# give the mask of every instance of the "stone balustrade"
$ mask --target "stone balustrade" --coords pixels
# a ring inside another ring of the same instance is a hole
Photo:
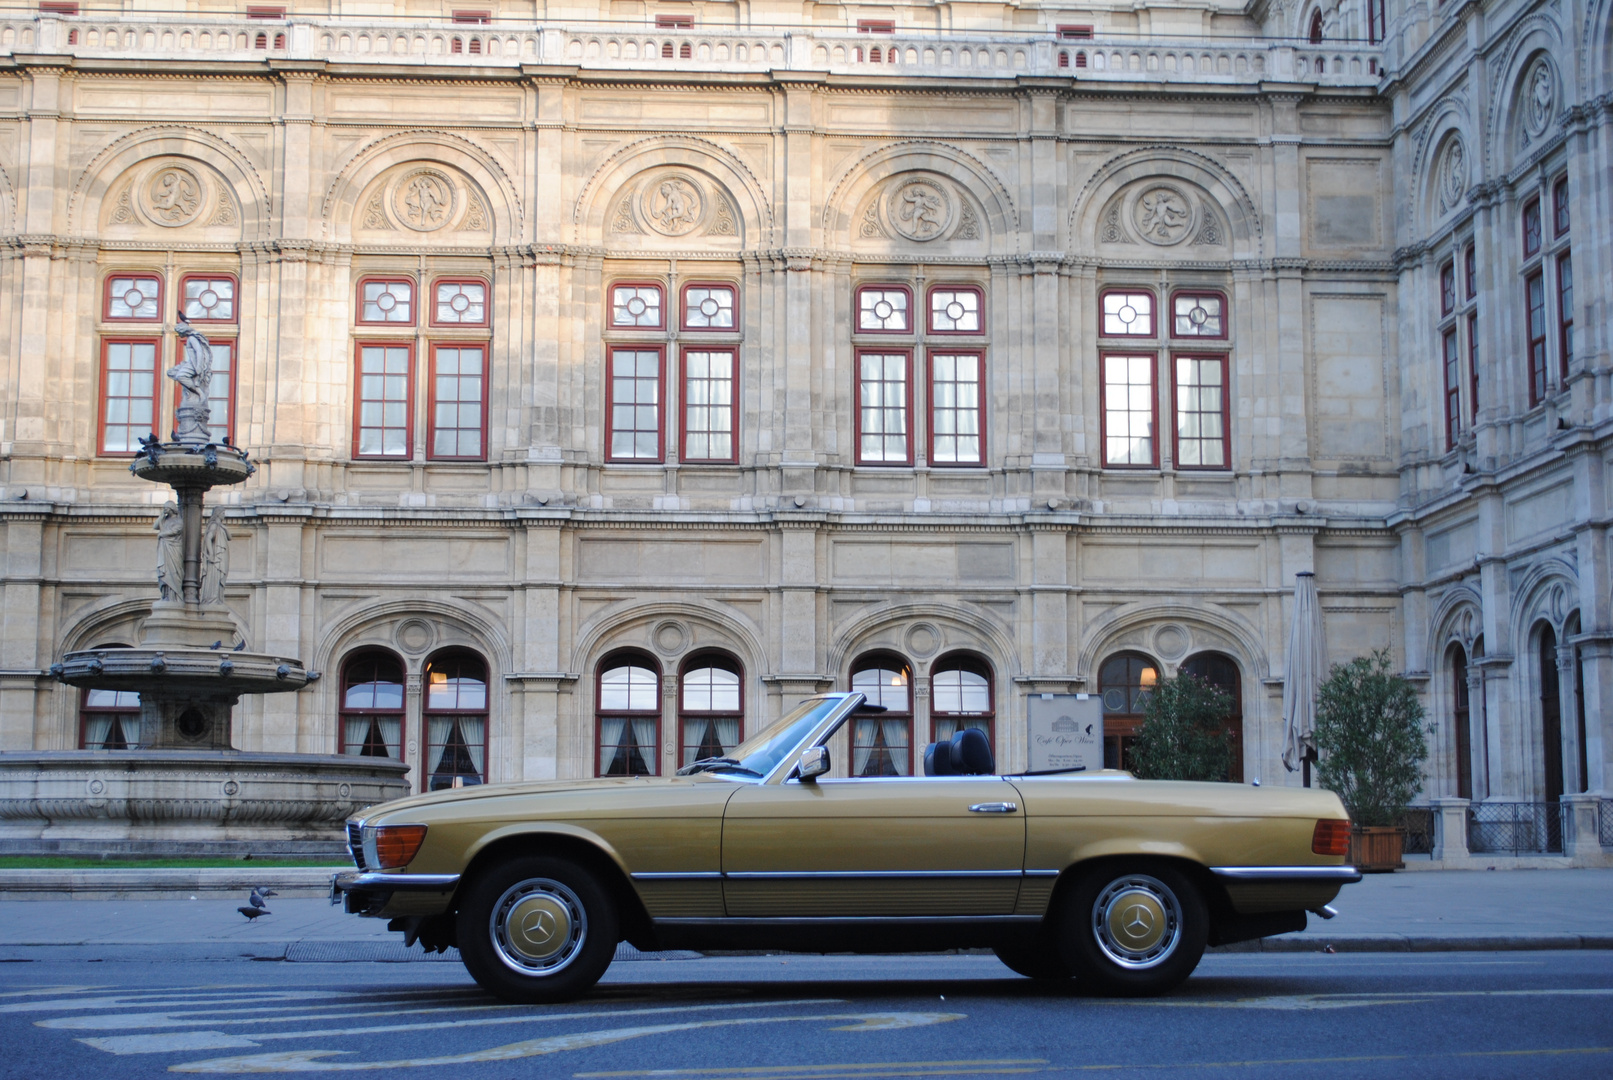
[[[314,60],[348,64],[415,64],[468,67],[539,65],[577,66],[586,70],[751,73],[794,71],[885,77],[1072,77],[1078,81],[1235,84],[1263,81],[1297,81],[1329,86],[1375,86],[1382,76],[1381,48],[1352,42],[1303,47],[1287,40],[1142,38],[1061,40],[1048,33],[1013,35],[965,32],[912,32],[865,34],[808,28],[783,30],[629,28],[621,25],[458,24],[444,21],[201,18],[189,16],[42,16],[0,18],[0,54],[39,54],[101,59],[138,56],[141,60]]]

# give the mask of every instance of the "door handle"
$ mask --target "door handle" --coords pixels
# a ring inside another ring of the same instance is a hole
[[[1018,808],[1016,803],[1010,802],[998,802],[980,803],[969,806],[968,810],[972,813],[988,813],[1003,814],[1016,812]]]

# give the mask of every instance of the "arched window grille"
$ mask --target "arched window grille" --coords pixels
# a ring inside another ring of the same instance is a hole
[[[681,735],[681,766],[706,758],[725,756],[741,741],[743,734],[743,680],[740,665],[730,657],[718,654],[702,654],[685,663],[680,679],[679,694],[679,728]]]
[[[855,716],[852,723],[851,776],[912,776],[912,736],[911,669],[904,659],[889,655],[876,655],[861,659],[853,669],[850,689],[864,694],[869,704],[883,706],[885,713]]]
[[[456,650],[433,657],[426,665],[424,675],[424,722],[427,737],[424,771],[428,791],[485,783],[488,717],[487,665],[482,658],[472,653]]]
[[[1192,675],[1225,691],[1231,699],[1231,707],[1226,719],[1226,731],[1230,733],[1232,754],[1228,780],[1240,784],[1243,778],[1242,762],[1243,758],[1242,735],[1243,731],[1241,677],[1238,665],[1231,657],[1215,652],[1205,652],[1191,657],[1181,666],[1182,673]]]
[[[343,664],[342,695],[339,723],[340,753],[357,756],[381,757],[402,760],[405,712],[404,668],[400,659],[385,651],[373,650],[354,654]]]
[[[978,728],[994,743],[994,694],[990,667],[981,659],[971,656],[948,656],[938,662],[931,675],[931,701],[932,741],[948,741],[962,728]]]
[[[660,679],[659,666],[647,656],[634,653],[609,658],[600,665],[597,683],[597,703],[598,775],[655,775],[659,773]]]
[[[1150,696],[1159,679],[1159,670],[1151,659],[1140,653],[1126,652],[1114,655],[1104,661],[1099,670],[1099,690],[1103,705],[1104,729],[1104,768],[1129,768],[1132,747]]]

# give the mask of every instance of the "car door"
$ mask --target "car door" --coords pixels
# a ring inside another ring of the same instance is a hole
[[[729,917],[780,918],[839,916],[933,916],[1008,915],[1014,911],[1023,865],[1025,827],[1017,791],[998,776],[819,779],[747,786],[735,794],[725,809],[722,848],[725,910]]]

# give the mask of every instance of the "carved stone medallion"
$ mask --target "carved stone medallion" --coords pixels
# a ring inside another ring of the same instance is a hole
[[[1524,83],[1523,120],[1525,144],[1544,135],[1550,124],[1555,104],[1555,79],[1551,67],[1543,58],[1536,61]]]
[[[143,186],[143,209],[150,220],[157,224],[168,227],[177,227],[189,224],[199,216],[206,201],[207,192],[201,179],[188,168],[175,164],[165,164],[152,172]]]
[[[691,232],[700,224],[706,210],[706,196],[698,183],[688,177],[680,175],[668,175],[646,186],[641,197],[642,220],[654,231],[669,237],[683,236]]]
[[[956,201],[940,182],[925,178],[914,178],[893,186],[886,197],[885,208],[885,220],[890,229],[901,236],[914,241],[929,241],[941,238],[950,232],[956,215]]]
[[[395,185],[393,195],[393,209],[399,221],[411,229],[423,232],[435,231],[448,225],[454,216],[456,187],[452,180],[444,173],[429,168],[416,170],[405,175]]]
[[[1194,217],[1194,205],[1184,193],[1172,187],[1157,185],[1143,191],[1133,205],[1133,223],[1140,236],[1150,243],[1162,246],[1174,245],[1187,238],[1191,231]]]
[[[1468,166],[1463,141],[1458,137],[1452,137],[1448,142],[1441,158],[1437,179],[1439,198],[1439,209],[1442,214],[1460,205],[1464,197],[1468,184]]]

